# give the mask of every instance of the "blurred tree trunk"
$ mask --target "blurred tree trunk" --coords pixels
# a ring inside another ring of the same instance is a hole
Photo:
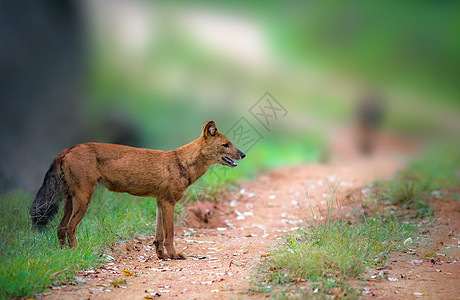
[[[80,125],[81,102],[82,98],[83,50],[82,28],[80,10],[77,1],[69,0],[2,0],[0,4],[0,170],[0,194],[16,189],[20,189],[33,193],[39,188],[44,175],[52,160],[60,151],[81,139]]]

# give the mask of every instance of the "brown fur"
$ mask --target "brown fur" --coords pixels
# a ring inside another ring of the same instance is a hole
[[[57,233],[60,244],[64,246],[67,238],[68,243],[71,248],[76,247],[75,236],[75,229],[82,218],[92,197],[93,189],[96,183],[100,183],[113,192],[124,192],[139,196],[153,197],[157,199],[157,219],[155,241],[156,251],[159,258],[184,258],[177,254],[173,246],[174,228],[173,220],[175,203],[180,200],[187,187],[203,175],[211,165],[219,163],[233,167],[237,164],[225,159],[240,160],[246,156],[239,150],[224,136],[218,132],[213,121],[207,121],[203,123],[201,136],[190,143],[171,151],[163,151],[137,148],[112,144],[89,143],[76,145],[63,151],[55,158],[35,199],[30,211],[30,215],[33,225],[37,227],[45,225],[57,208],[56,195],[60,192],[65,198],[64,211],[61,221],[58,226]],[[167,256],[164,250],[166,246]]]

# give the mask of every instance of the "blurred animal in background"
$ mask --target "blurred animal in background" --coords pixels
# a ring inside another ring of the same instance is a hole
[[[362,155],[371,155],[375,149],[379,130],[381,125],[384,114],[384,103],[382,95],[376,92],[368,92],[358,101],[356,109],[356,121],[357,133],[356,140],[358,149]]]

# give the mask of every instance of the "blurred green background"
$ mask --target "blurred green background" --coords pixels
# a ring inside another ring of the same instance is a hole
[[[213,119],[223,133],[242,116],[258,128],[264,139],[252,148],[247,158],[233,174],[260,168],[319,161],[324,157],[335,130],[353,126],[357,100],[368,91],[377,91],[386,104],[382,130],[407,138],[416,138],[432,142],[434,138],[456,136],[460,127],[460,35],[459,3],[433,1],[387,3],[383,1],[361,2],[320,1],[294,2],[265,1],[218,3],[212,1],[163,3],[142,1],[128,3],[89,4],[90,44],[89,96],[86,104],[93,120],[99,120],[110,108],[135,124],[142,146],[171,150],[197,137],[202,120]],[[288,110],[287,116],[272,122],[269,132],[247,112],[267,90]]]
[[[377,94],[384,104],[384,116],[379,130],[403,140],[415,140],[424,145],[459,136],[460,117],[460,3],[455,1],[359,1],[355,2],[331,1],[238,1],[226,2],[204,1],[93,1],[72,6],[58,5],[50,1],[48,6],[65,18],[72,12],[78,34],[81,63],[76,75],[81,81],[76,99],[59,97],[47,105],[39,121],[50,125],[42,129],[32,122],[17,134],[27,140],[31,136],[36,137],[32,145],[17,144],[29,149],[26,161],[13,157],[12,161],[21,161],[17,168],[33,177],[26,185],[26,190],[35,191],[53,157],[63,149],[76,143],[90,141],[113,142],[165,150],[171,150],[198,137],[203,120],[215,120],[220,132],[226,133],[243,116],[263,137],[249,152],[238,168],[225,173],[235,178],[250,177],[261,170],[277,166],[316,162],[329,162],[336,134],[352,131],[356,121],[357,102],[367,93]],[[286,109],[287,115],[273,118],[268,131],[249,111],[267,91]],[[16,130],[24,112],[9,125],[12,131]],[[9,170],[2,175],[12,186],[15,181]],[[38,144],[53,144],[53,148],[34,151]],[[4,138],[5,154],[15,152]],[[54,64],[44,65],[36,63],[38,67],[49,69]],[[62,84],[56,80],[52,87],[57,90]],[[70,109],[74,118],[56,116],[65,116]],[[46,115],[46,111],[53,111],[52,116]]]

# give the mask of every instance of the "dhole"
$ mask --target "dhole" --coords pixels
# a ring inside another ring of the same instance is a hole
[[[66,238],[71,249],[76,246],[75,237],[76,227],[83,217],[91,198],[95,184],[100,183],[113,192],[124,192],[138,196],[152,197],[157,199],[157,211],[155,240],[156,252],[159,258],[183,259],[182,254],[177,254],[173,246],[174,230],[173,218],[175,205],[181,198],[186,189],[206,172],[209,167],[214,164],[220,164],[235,168],[237,164],[233,161],[243,159],[246,155],[239,150],[223,135],[218,132],[214,121],[205,121],[202,126],[201,136],[188,144],[171,151],[163,151],[137,148],[112,144],[89,143],[76,145],[61,152],[53,161],[45,176],[43,184],[39,190],[30,209],[29,214],[33,227],[44,227],[57,211],[61,198],[65,199],[63,216],[57,228],[58,239],[61,246],[65,246]],[[167,254],[163,251],[165,246]]]

